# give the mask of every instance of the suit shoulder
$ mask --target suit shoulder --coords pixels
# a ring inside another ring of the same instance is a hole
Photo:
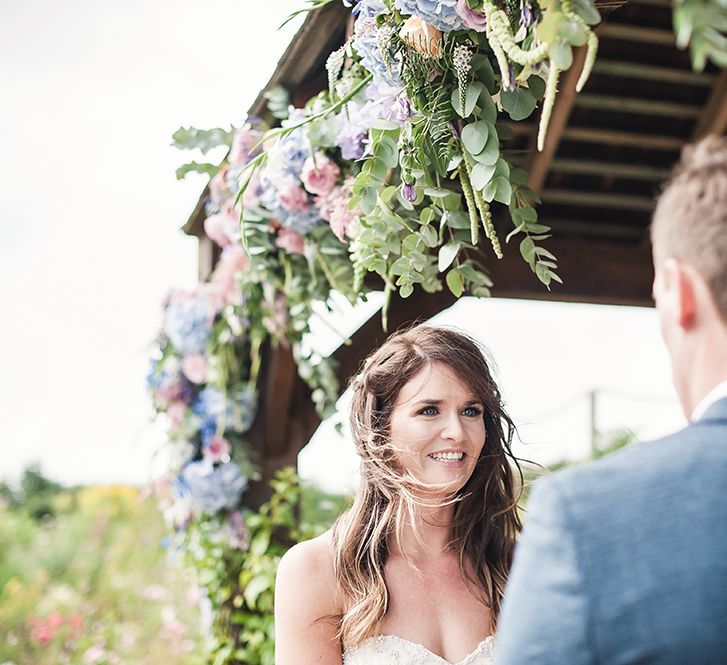
[[[571,499],[580,499],[603,492],[616,492],[639,487],[645,489],[651,484],[662,486],[668,485],[672,476],[682,478],[687,467],[704,467],[705,457],[720,459],[727,466],[727,447],[723,446],[727,433],[727,426],[715,431],[715,427],[708,430],[698,423],[658,439],[638,443],[613,453],[595,462],[573,467],[548,476],[544,481]]]

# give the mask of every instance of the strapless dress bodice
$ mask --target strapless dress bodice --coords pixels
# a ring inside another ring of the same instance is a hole
[[[492,665],[495,642],[494,634],[482,640],[475,650],[456,663],[451,663],[420,644],[414,643],[394,635],[381,635],[367,639],[355,647],[346,650],[343,655],[343,665]]]

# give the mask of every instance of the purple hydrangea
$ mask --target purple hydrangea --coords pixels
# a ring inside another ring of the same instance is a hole
[[[395,0],[395,7],[403,13],[419,17],[424,21],[443,32],[464,29],[464,25],[462,19],[456,11],[457,0]]]
[[[229,510],[233,509],[238,505],[240,498],[248,483],[248,479],[244,476],[237,465],[232,462],[214,465],[207,461],[203,460],[187,464],[178,479],[181,493],[189,496],[194,507],[201,512],[213,514],[225,509]]]

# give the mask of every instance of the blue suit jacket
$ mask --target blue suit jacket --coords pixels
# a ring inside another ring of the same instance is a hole
[[[711,406],[701,420],[666,438],[622,451],[591,465],[558,473],[536,483],[530,500],[527,522],[516,552],[499,624],[495,665],[624,665],[632,663],[670,665],[727,665],[727,398]]]

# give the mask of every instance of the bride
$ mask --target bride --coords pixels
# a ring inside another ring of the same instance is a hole
[[[362,371],[352,382],[351,430],[361,462],[361,482],[352,507],[325,534],[294,546],[282,559],[278,570],[275,599],[276,665],[489,665],[492,661],[495,627],[520,522],[516,507],[518,489],[512,467],[521,473],[510,447],[514,426],[502,407],[500,394],[480,348],[467,336],[448,329],[418,326],[392,336],[364,363]]]

